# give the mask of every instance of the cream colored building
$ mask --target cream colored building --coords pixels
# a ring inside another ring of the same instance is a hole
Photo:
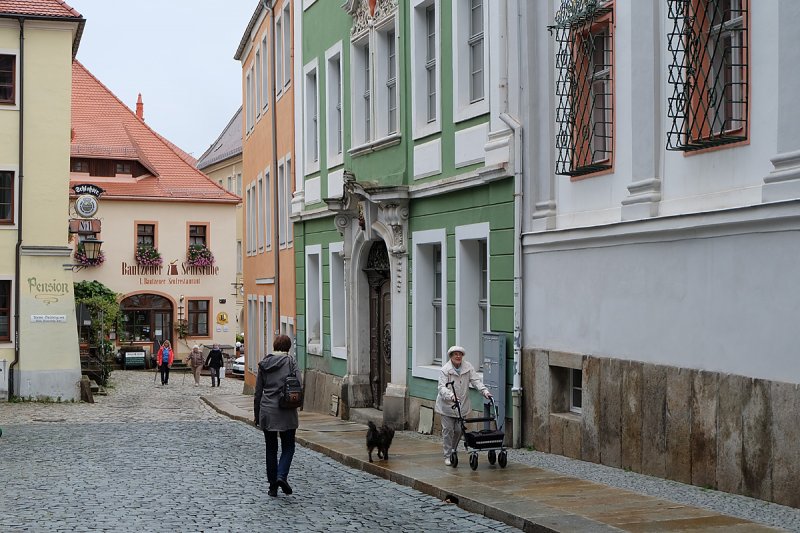
[[[217,139],[197,161],[196,167],[203,172],[212,180],[229,192],[241,197],[242,193],[242,108],[240,107],[231,119]],[[244,304],[242,251],[243,221],[242,217],[243,207],[241,202],[237,205],[236,214],[236,281],[231,287],[230,295],[236,299],[236,333],[244,333],[244,321],[243,310]]]
[[[59,0],[43,0],[29,4],[0,0],[0,251],[0,401],[12,396],[69,401],[79,397],[80,365],[73,293],[73,275],[61,265],[70,262],[67,226],[68,212],[71,63],[78,46],[85,21],[79,13]]]
[[[122,329],[112,333],[117,346],[140,346],[149,354],[164,340],[170,340],[179,358],[184,358],[194,344],[209,346],[214,343],[229,346],[231,354],[236,332],[236,298],[231,296],[232,284],[236,282],[236,213],[240,198],[221,187],[195,168],[196,161],[145,125],[141,105],[134,114],[79,63],[75,61],[73,69],[73,106],[71,160],[71,185],[90,184],[102,188],[97,215],[104,258],[103,264],[82,269],[75,280],[97,280],[119,294],[123,315]],[[202,244],[213,253],[213,266],[190,265],[187,249],[194,244]],[[161,265],[148,265],[137,262],[136,253],[138,244],[151,244],[161,255]]]

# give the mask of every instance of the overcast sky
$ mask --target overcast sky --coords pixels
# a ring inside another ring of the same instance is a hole
[[[232,59],[259,0],[136,0],[132,2],[121,2],[117,0],[65,0],[87,20],[77,55],[78,60],[130,108],[134,110],[138,93],[142,93],[145,121],[150,127],[193,156],[198,158],[218,136],[241,104],[241,63]]]

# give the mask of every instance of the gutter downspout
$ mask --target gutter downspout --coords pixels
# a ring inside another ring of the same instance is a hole
[[[268,6],[268,0],[262,0],[263,7],[270,13],[270,51],[272,71],[270,93],[272,150],[271,176],[273,184],[273,195],[275,208],[273,214],[274,221],[273,225],[274,237],[273,243],[274,265],[274,275],[275,315],[277,319],[273,324],[273,335],[277,334],[280,330],[281,307],[280,272],[280,244],[279,237],[280,211],[277,207],[279,202],[284,201],[279,195],[278,180],[277,136],[276,115],[276,86],[275,23],[274,6],[275,0],[272,0],[273,7]],[[268,340],[268,348],[272,343]]]
[[[521,379],[522,321],[521,233],[522,199],[523,128],[519,120],[509,114],[508,59],[508,0],[501,0],[499,17],[501,21],[500,42],[500,111],[499,118],[514,132],[514,238],[513,261],[513,360],[514,368],[512,390],[512,425],[513,429],[512,442],[513,449],[522,447],[521,413],[522,390]]]
[[[24,153],[24,63],[24,17],[18,18],[20,30],[19,37],[19,85],[18,98],[19,104],[18,123],[19,135],[18,144],[19,156],[18,167],[17,224],[17,241],[15,251],[15,275],[14,282],[15,286],[14,299],[14,359],[8,368],[8,390],[9,400],[14,394],[14,373],[13,369],[20,361],[20,318],[21,284],[20,280],[21,272],[21,250],[23,239],[23,215],[24,211],[22,203],[23,199]]]

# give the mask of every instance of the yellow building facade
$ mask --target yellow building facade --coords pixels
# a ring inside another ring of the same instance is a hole
[[[80,368],[72,273],[61,265],[71,262],[67,227],[69,196],[71,67],[85,21],[81,15],[61,2],[37,2],[35,6],[22,6],[18,3],[0,2],[0,251],[0,400],[10,396],[67,401],[79,398]]]

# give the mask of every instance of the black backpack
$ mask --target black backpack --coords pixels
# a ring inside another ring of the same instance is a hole
[[[297,374],[297,370],[293,360],[292,359],[291,365],[293,372],[285,377],[281,394],[279,398],[279,407],[285,409],[296,409],[302,407],[304,395],[302,385],[296,374]]]

